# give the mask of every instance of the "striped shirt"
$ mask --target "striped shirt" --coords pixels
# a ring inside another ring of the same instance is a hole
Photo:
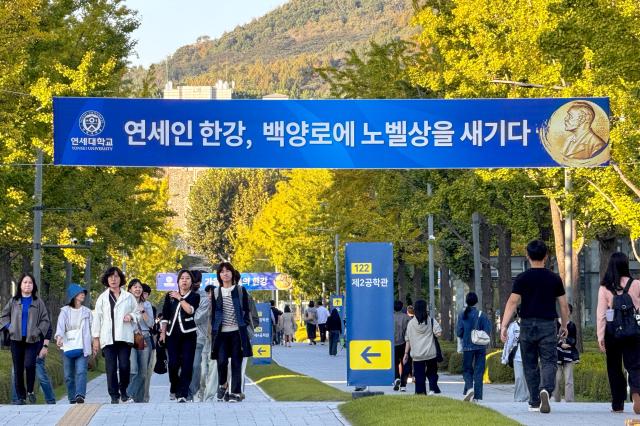
[[[232,293],[236,286],[235,285],[229,288],[220,287],[221,294],[222,298],[223,309],[222,332],[230,332],[235,331],[239,329],[233,304]]]

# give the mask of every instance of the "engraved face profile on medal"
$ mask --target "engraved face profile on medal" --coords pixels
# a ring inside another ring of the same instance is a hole
[[[568,102],[556,110],[552,115],[549,121],[544,123],[539,132],[543,146],[555,161],[562,165],[574,167],[584,167],[597,166],[610,161],[609,126],[609,118],[602,108],[593,102],[580,100]]]

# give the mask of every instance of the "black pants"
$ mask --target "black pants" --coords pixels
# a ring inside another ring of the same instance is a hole
[[[128,342],[117,341],[110,345],[106,345],[103,349],[103,355],[105,359],[105,365],[109,395],[113,398],[128,398],[127,389],[130,379],[130,359],[131,347]]]
[[[197,339],[197,335],[196,331],[184,334],[175,328],[173,332],[167,339],[168,368],[170,383],[170,392],[175,394],[177,398],[187,398],[189,393],[189,388],[192,378]]]
[[[557,320],[526,318],[521,320],[520,341],[524,373],[530,396],[529,404],[537,408],[540,404],[540,392],[545,389],[551,396],[555,388],[555,382],[557,367]]]
[[[316,325],[311,323],[307,323],[306,326],[308,339],[310,340],[310,343],[314,343],[315,345],[316,331]]]
[[[624,403],[627,399],[627,389],[623,368],[623,364],[628,373],[628,380],[631,394],[640,393],[640,338],[636,337],[621,339],[616,339],[607,333],[605,336],[606,358],[607,371],[612,398],[612,409],[617,411],[624,409]]]
[[[394,359],[395,375],[395,379],[400,379],[400,387],[406,387],[407,382],[407,378],[409,370],[403,362],[406,344],[401,345],[394,345]],[[400,371],[400,367],[402,367],[402,371]]]
[[[242,363],[243,359],[240,334],[239,330],[231,332],[222,332],[219,334],[220,344],[217,358],[218,374],[218,380],[219,386],[223,386],[228,380],[228,358],[231,358],[231,393],[237,394],[241,394],[242,376]]]
[[[324,343],[326,340],[327,328],[326,323],[322,324],[318,324],[320,335],[321,343]]]
[[[441,391],[437,383],[438,379],[437,368],[437,362],[435,358],[434,359],[421,361],[413,361],[413,369],[415,381],[415,394],[426,394],[426,378],[429,382],[429,390],[439,394]]]
[[[337,347],[339,342],[340,336],[340,331],[336,330],[333,330],[329,332],[329,354],[334,356],[337,355]]]
[[[42,342],[28,343],[24,340],[20,341],[15,341],[11,340],[11,349],[14,371],[14,376],[17,395],[19,399],[26,399],[26,394],[34,392],[34,387],[36,372],[36,363],[37,357],[42,347]],[[25,387],[25,369],[26,371],[26,390]]]

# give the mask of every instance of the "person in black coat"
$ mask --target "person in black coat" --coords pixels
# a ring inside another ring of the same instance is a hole
[[[197,328],[194,319],[194,314],[200,303],[200,294],[191,291],[193,280],[191,272],[183,269],[179,271],[177,279],[178,281],[179,291],[171,291],[166,295],[163,307],[160,336],[159,341],[166,343],[170,381],[170,399],[177,399],[180,404],[187,401],[189,386],[192,378],[193,364],[195,354],[197,337]]]
[[[253,329],[249,296],[245,288],[239,285],[240,275],[229,262],[222,262],[217,269],[217,278],[220,286],[214,290],[212,305],[211,321],[212,327],[211,359],[217,360],[218,374],[218,384],[217,399],[221,401],[227,399],[231,402],[240,402],[242,398],[242,366],[243,358],[253,356],[249,334]],[[231,387],[228,383],[228,361],[231,357]]]
[[[331,313],[327,321],[327,328],[329,332],[329,354],[333,356],[337,356],[337,347],[340,337],[342,330],[342,321],[339,314],[338,310],[334,308]]]

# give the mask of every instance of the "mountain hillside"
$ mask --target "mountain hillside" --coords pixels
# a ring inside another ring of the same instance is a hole
[[[276,91],[298,98],[319,97],[327,94],[327,87],[313,71],[314,67],[338,64],[347,49],[363,50],[371,40],[381,42],[395,38],[408,38],[412,31],[408,21],[413,13],[412,0],[293,0],[262,17],[235,29],[214,40],[201,36],[196,43],[179,48],[169,59],[169,78],[179,84],[212,84],[219,79],[236,81],[237,97],[253,97]],[[164,76],[164,66],[156,66],[158,74]]]

